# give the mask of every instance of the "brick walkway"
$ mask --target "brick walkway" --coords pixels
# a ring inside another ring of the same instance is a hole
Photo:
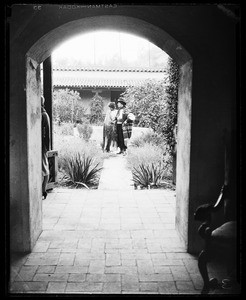
[[[20,257],[11,255],[11,276],[10,289],[11,293],[51,293],[134,294],[200,294],[202,286],[202,280],[198,270],[196,257],[186,253],[183,243],[175,230],[175,195],[174,191],[156,190],[106,190],[90,190],[54,189],[43,203],[43,230],[31,254]],[[209,266],[210,274],[219,278],[225,274],[225,269]],[[209,293],[229,293],[225,290],[216,290]]]

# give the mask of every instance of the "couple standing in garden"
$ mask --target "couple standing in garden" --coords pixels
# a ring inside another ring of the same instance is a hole
[[[109,109],[106,114],[103,127],[103,148],[106,152],[110,152],[111,145],[115,147],[120,149],[117,154],[121,154],[125,155],[127,148],[127,143],[131,137],[132,131],[132,127],[135,117],[132,113],[128,113],[126,109],[126,102],[120,99],[117,103],[117,110],[114,102],[110,102],[108,105]]]

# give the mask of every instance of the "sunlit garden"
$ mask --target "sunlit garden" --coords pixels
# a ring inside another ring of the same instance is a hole
[[[127,88],[121,97],[127,104],[127,110],[136,116],[126,158],[128,167],[131,169],[135,188],[140,189],[166,188],[171,189],[175,189],[175,185],[173,181],[173,153],[175,144],[174,129],[177,122],[177,97],[178,75],[178,68],[170,59],[169,66],[169,77],[165,80],[159,81],[149,80],[140,86]],[[103,152],[102,148],[103,132],[102,128],[104,117],[102,114],[103,109],[103,100],[101,96],[95,95],[91,102],[90,113],[89,115],[81,104],[79,93],[75,91],[67,89],[54,91],[53,100],[53,133],[54,143],[53,148],[58,151],[58,186],[73,188],[97,189],[104,160],[115,154]]]

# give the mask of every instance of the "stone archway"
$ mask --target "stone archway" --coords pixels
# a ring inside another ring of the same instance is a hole
[[[39,148],[37,139],[40,135],[40,113],[38,76],[39,63],[50,55],[51,48],[77,32],[79,28],[66,32],[63,30],[75,22],[90,24],[88,22],[94,18],[93,26],[87,30],[105,26],[109,28],[125,30],[147,38],[172,56],[181,66],[183,81],[192,82],[192,107],[191,103],[191,85],[183,84],[183,100],[181,105],[186,113],[182,122],[191,128],[191,134],[179,141],[180,161],[187,159],[188,164],[182,164],[183,172],[178,173],[180,183],[188,179],[179,191],[179,200],[189,198],[188,223],[184,224],[183,232],[188,232],[188,252],[197,253],[202,249],[202,241],[197,232],[199,225],[193,218],[195,209],[202,204],[214,201],[220,191],[224,176],[224,165],[222,136],[225,128],[229,131],[240,130],[237,117],[240,94],[238,90],[240,79],[237,75],[240,58],[240,17],[240,7],[232,5],[232,9],[235,13],[228,13],[218,5],[157,5],[102,5],[98,6],[88,5],[75,6],[65,5],[36,5],[16,4],[7,8],[7,26],[9,38],[9,78],[6,82],[8,86],[6,103],[9,109],[9,146],[10,151],[9,168],[9,180],[10,244],[11,250],[18,252],[31,251],[42,229],[40,222],[40,177],[37,173],[42,169],[38,162],[42,156],[32,152]],[[27,66],[33,69],[29,78],[31,84],[27,87]],[[187,208],[180,207],[180,215],[186,216]],[[192,64],[189,56],[185,55],[183,46],[192,55]],[[109,21],[118,17],[122,20],[113,24]],[[192,72],[183,72],[187,68],[192,67]],[[30,93],[34,97],[27,97],[27,88]],[[186,144],[190,150],[186,157]],[[192,123],[189,123],[192,108]],[[167,31],[173,38],[168,39]],[[185,127],[182,132],[188,132]],[[34,45],[41,47],[35,49]],[[106,15],[106,20],[101,17]],[[183,47],[174,40],[175,38]]]
[[[44,60],[50,56],[53,49],[67,39],[79,33],[87,32],[100,29],[120,30],[146,38],[170,55],[180,66],[181,72],[179,94],[178,119],[178,125],[179,129],[178,136],[177,176],[176,193],[177,204],[176,215],[176,226],[187,245],[188,243],[188,238],[189,174],[191,127],[191,99],[192,77],[192,59],[186,50],[173,38],[163,30],[139,19],[122,16],[98,16],[100,17],[85,18],[67,23],[51,31],[36,42],[29,50],[26,55],[27,86],[26,91],[28,117],[27,121],[28,135],[28,158],[30,167],[28,170],[30,180],[29,183],[29,200],[33,209],[29,211],[30,225],[29,231],[32,237],[25,236],[31,241],[29,251],[33,246],[42,229],[40,193],[37,189],[38,182],[41,182],[41,175],[39,154],[40,140],[36,137],[40,135],[40,122],[33,122],[33,119],[39,114],[35,113],[40,109],[40,70],[39,66]]]

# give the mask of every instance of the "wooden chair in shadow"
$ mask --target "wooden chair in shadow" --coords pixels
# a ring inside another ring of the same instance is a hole
[[[194,214],[194,219],[202,223],[198,230],[199,235],[204,239],[204,247],[200,254],[199,253],[198,264],[199,270],[204,282],[202,293],[208,293],[210,289],[221,288],[232,289],[236,286],[238,287],[239,280],[238,259],[238,243],[237,239],[238,231],[237,208],[236,173],[236,152],[231,150],[236,146],[228,142],[228,135],[226,132],[224,137],[225,145],[225,169],[224,182],[216,202],[202,205],[197,208]],[[207,267],[207,263],[212,260],[216,262],[217,259],[225,263],[226,269],[227,271],[226,278],[220,282],[215,278],[209,279]],[[221,223],[218,227],[218,218],[222,213],[223,219]]]

